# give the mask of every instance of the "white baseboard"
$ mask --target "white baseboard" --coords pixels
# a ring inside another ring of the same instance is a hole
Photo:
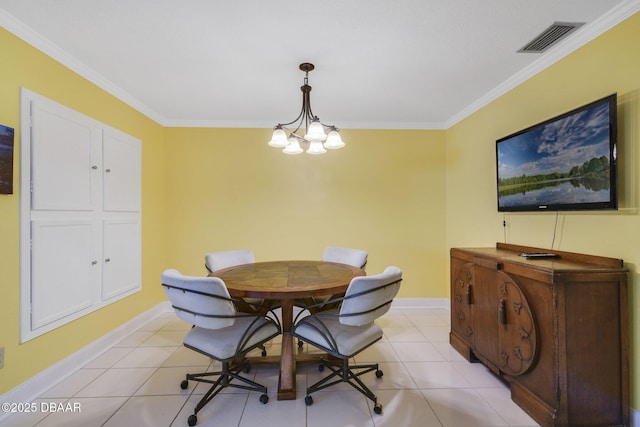
[[[53,386],[63,380],[94,359],[115,345],[130,334],[161,314],[172,311],[169,302],[163,302],[134,318],[62,360],[58,362],[4,394],[0,396],[0,402],[31,402]],[[11,414],[0,412],[0,421]]]
[[[630,425],[630,427],[640,427],[640,411],[631,408]]]

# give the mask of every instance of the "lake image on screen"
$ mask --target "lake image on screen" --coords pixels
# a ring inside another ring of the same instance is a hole
[[[609,107],[605,104],[580,112],[501,141],[497,145],[499,207],[576,203],[609,202],[610,182]]]
[[[0,193],[5,194],[13,194],[13,158],[14,136],[14,129],[0,125]]]

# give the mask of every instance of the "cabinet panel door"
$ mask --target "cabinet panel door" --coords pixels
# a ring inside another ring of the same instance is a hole
[[[492,364],[491,368],[495,370],[499,360],[499,344],[498,340],[499,334],[498,289],[496,285],[496,269],[487,268],[476,264],[474,267],[474,293],[473,293],[475,313],[475,344],[476,354],[483,357],[483,362]]]
[[[119,134],[114,131],[105,130],[103,143],[104,163],[104,211],[121,211],[136,212],[140,211],[141,199],[141,146],[140,141],[126,135]]]
[[[91,221],[70,221],[32,221],[32,261],[31,265],[32,329],[38,328],[92,306],[92,295],[95,288],[94,271],[99,268],[92,254],[94,230]]]
[[[532,366],[536,356],[538,342],[534,315],[523,292],[516,279],[498,270],[496,278],[499,292],[500,332],[499,338],[500,354],[499,366],[502,372],[512,375],[520,375],[528,371]]]
[[[102,295],[103,301],[133,290],[139,290],[141,286],[141,262],[140,239],[140,222],[136,219],[130,220],[109,220],[104,222],[103,282]]]
[[[75,210],[86,211],[93,210],[96,202],[93,190],[98,173],[99,147],[100,143],[99,132],[81,115],[58,105],[52,106],[43,101],[32,101],[32,116],[33,122],[31,136],[32,210]]]
[[[460,338],[464,340],[470,347],[473,347],[474,337],[473,298],[474,287],[473,278],[473,263],[455,258],[451,258],[451,277],[452,281],[451,300],[452,313],[451,326],[452,331],[456,332]]]

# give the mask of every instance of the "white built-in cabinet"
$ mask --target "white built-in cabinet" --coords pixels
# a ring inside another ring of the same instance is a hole
[[[21,342],[26,341],[141,290],[141,141],[26,89],[22,89],[21,98]]]

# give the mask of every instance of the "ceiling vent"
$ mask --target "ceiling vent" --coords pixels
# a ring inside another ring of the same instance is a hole
[[[585,23],[554,22],[551,26],[544,31],[538,36],[523,47],[517,52],[526,53],[542,53],[551,46],[571,33],[583,25]]]

